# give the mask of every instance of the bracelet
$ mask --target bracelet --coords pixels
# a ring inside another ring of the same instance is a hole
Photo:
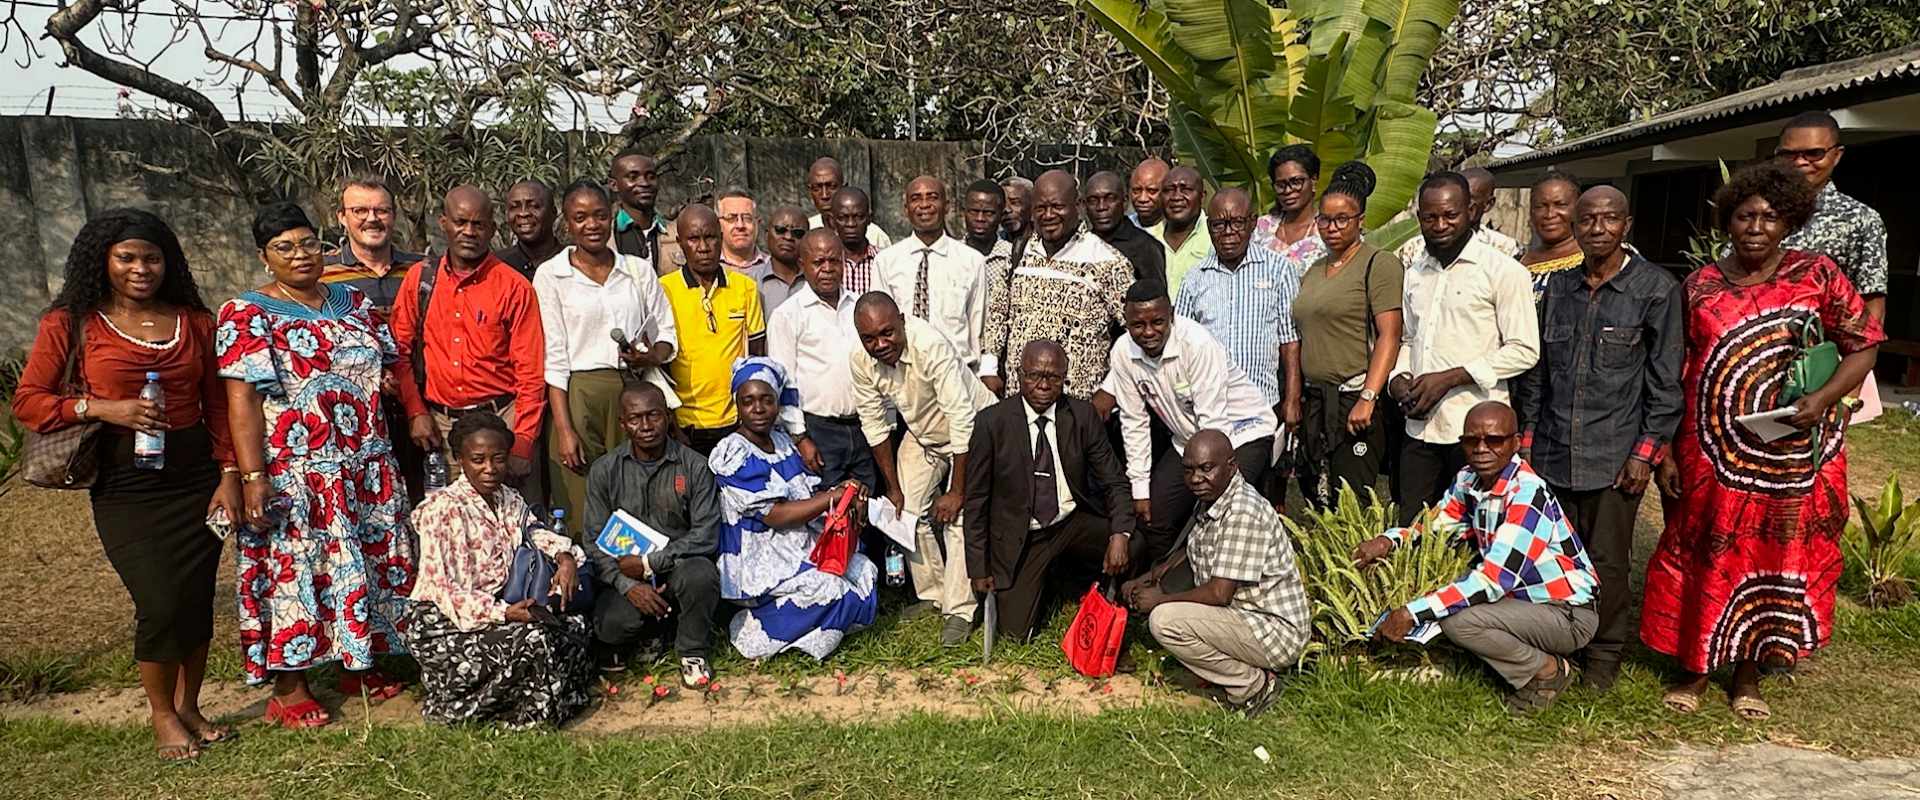
[[[241,471],[237,466],[231,465],[223,465],[221,469],[221,474],[224,475],[239,473]]]
[[[243,472],[240,479],[245,483],[251,483],[262,479],[266,477],[266,472],[262,470],[255,470],[257,471]]]

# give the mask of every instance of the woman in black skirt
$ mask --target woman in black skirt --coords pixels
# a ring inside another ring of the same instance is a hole
[[[176,235],[163,221],[144,211],[116,208],[88,222],[77,235],[66,262],[64,286],[43,317],[13,400],[13,411],[22,423],[40,434],[99,421],[99,469],[90,491],[94,521],[106,555],[130,594],[135,608],[135,653],[160,756],[168,761],[195,758],[206,745],[231,737],[231,731],[207,720],[198,706],[213,623],[214,583],[223,542],[206,525],[212,515],[237,520],[241,507],[240,483],[230,446],[225,393],[216,374],[213,319],[199,295]],[[165,435],[161,463],[137,463],[134,452],[135,431]],[[139,398],[150,373],[159,376],[164,404]],[[86,391],[70,395],[64,376],[71,355]]]

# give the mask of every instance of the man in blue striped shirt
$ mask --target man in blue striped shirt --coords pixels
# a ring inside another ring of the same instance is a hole
[[[1302,391],[1299,342],[1292,311],[1300,276],[1276,253],[1267,248],[1251,246],[1254,220],[1250,197],[1243,189],[1224,189],[1209,202],[1206,217],[1213,250],[1186,275],[1175,302],[1175,314],[1196,321],[1224,345],[1232,361],[1244,371],[1290,429],[1300,423]]]

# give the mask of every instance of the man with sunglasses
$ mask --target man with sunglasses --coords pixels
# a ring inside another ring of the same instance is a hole
[[[1782,241],[1781,248],[1824,253],[1847,275],[1865,301],[1868,313],[1876,319],[1884,319],[1888,281],[1887,232],[1882,218],[1873,208],[1838,190],[1831,179],[1844,154],[1839,125],[1832,115],[1823,111],[1810,111],[1797,116],[1787,122],[1773,155],[1798,170],[1818,192],[1813,217]]]
[[[760,291],[763,311],[767,314],[770,322],[773,312],[789,298],[801,292],[807,286],[801,261],[802,255],[801,241],[809,230],[804,213],[795,206],[780,206],[770,213],[764,257],[743,273],[755,281]]]
[[[1403,642],[1418,624],[1435,623],[1451,642],[1485,660],[1513,687],[1507,706],[1516,715],[1547,709],[1572,682],[1574,669],[1566,657],[1586,646],[1600,623],[1594,605],[1598,579],[1580,538],[1572,528],[1549,487],[1518,454],[1520,443],[1515,412],[1501,401],[1483,401],[1469,410],[1459,442],[1468,465],[1453,480],[1427,527],[1397,527],[1359,545],[1352,555],[1356,568],[1366,568],[1419,536],[1441,536],[1443,541],[1465,540],[1479,556],[1461,579],[1390,611],[1375,627],[1375,638]]]

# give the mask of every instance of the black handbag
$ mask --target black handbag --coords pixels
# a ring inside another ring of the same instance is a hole
[[[531,521],[523,526],[522,541],[515,549],[508,579],[499,598],[510,604],[533,598],[548,608],[567,614],[585,614],[593,608],[593,582],[588,565],[576,564],[576,584],[571,600],[562,607],[559,594],[550,591],[557,568],[555,561],[537,548],[532,540],[534,532],[541,529]]]

